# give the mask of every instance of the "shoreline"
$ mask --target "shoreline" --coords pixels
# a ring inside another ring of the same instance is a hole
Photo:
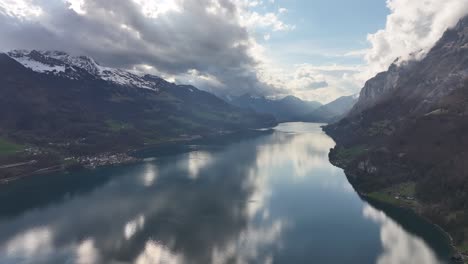
[[[40,175],[57,172],[61,172],[66,171],[66,170],[63,165],[63,164],[59,165],[58,165],[50,167],[39,169],[30,173],[25,174],[3,179],[0,180],[0,185],[6,185],[12,182],[13,182],[26,178],[38,175]]]
[[[454,253],[459,253],[457,254],[463,255],[457,248],[455,244],[454,245],[454,240],[451,234],[444,229],[444,228],[430,220],[429,218],[415,210],[415,208],[409,206],[405,206],[401,204],[396,204],[392,203],[382,200],[371,197],[369,194],[365,193],[359,193],[358,191],[358,194],[363,200],[367,202],[371,201],[376,201],[379,203],[409,211],[413,213],[428,223],[433,226],[445,236],[450,243],[449,244]]]
[[[413,207],[407,206],[400,204],[396,204],[392,203],[382,200],[374,198],[370,196],[366,193],[358,193],[359,196],[363,197],[363,200],[367,202],[369,201],[376,201],[386,205],[391,206],[410,211],[428,223],[433,226],[446,237],[449,242],[449,245],[453,253],[451,257],[451,261],[455,263],[459,263],[461,264],[468,263],[468,255],[463,253],[455,244],[452,235],[441,226],[433,222],[431,219],[420,213]],[[454,257],[458,255],[458,256],[462,256],[463,260],[455,260]]]
[[[98,153],[94,155],[82,156],[70,158],[64,158],[61,162],[54,165],[42,168],[37,168],[32,171],[0,179],[0,185],[5,185],[27,178],[50,173],[61,172],[71,172],[83,170],[94,170],[100,168],[124,166],[144,162],[145,158],[144,155],[140,158],[138,154],[147,151],[157,151],[169,147],[174,147],[173,151],[168,151],[169,155],[184,153],[190,151],[189,146],[198,143],[202,145],[207,141],[219,139],[223,140],[229,143],[231,139],[251,137],[267,134],[273,132],[273,127],[259,129],[250,129],[234,131],[225,131],[222,133],[209,134],[204,136],[197,136],[182,138],[170,139],[153,144],[149,144],[139,148],[132,148],[122,152],[108,152]],[[119,161],[108,162],[102,161],[102,164],[97,161],[107,159],[115,156],[120,157]],[[24,162],[24,164],[31,164],[31,162]],[[92,163],[93,161],[100,164]],[[67,164],[70,161],[74,162]]]
[[[415,200],[420,205],[414,206],[410,206],[404,203],[396,203],[388,201],[383,199],[379,199],[371,196],[370,193],[366,193],[359,190],[355,184],[353,184],[351,180],[352,176],[349,172],[347,167],[348,165],[346,161],[341,161],[335,157],[336,158],[332,158],[329,154],[329,160],[331,164],[337,167],[342,169],[348,181],[353,187],[356,192],[364,201],[368,202],[369,200],[378,202],[386,205],[395,207],[410,211],[419,217],[420,217],[435,227],[443,234],[446,236],[449,242],[449,245],[453,252],[450,257],[450,261],[454,263],[468,264],[468,254],[466,254],[460,249],[455,245],[452,235],[441,226],[435,223],[429,218],[422,214],[418,208],[421,208],[421,206],[417,200]],[[329,136],[333,139],[333,138],[330,134],[326,133]],[[375,193],[381,192],[380,190]]]

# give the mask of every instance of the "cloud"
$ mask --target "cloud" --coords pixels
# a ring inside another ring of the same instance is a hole
[[[262,28],[271,28],[275,31],[295,30],[295,26],[286,24],[280,20],[277,14],[273,13],[267,13],[262,15],[256,12],[251,12],[253,13],[248,13],[242,17],[242,24],[249,27],[256,26]],[[285,12],[282,8],[278,11],[280,14]]]
[[[459,19],[468,12],[468,0],[427,0],[423,1],[401,0],[386,0],[390,12],[385,27],[367,36],[369,48],[346,51],[335,51],[313,46],[313,39],[304,43],[299,40],[278,44],[275,34],[279,31],[290,32],[295,30],[295,25],[284,23],[283,18],[289,14],[289,10],[274,5],[275,1],[240,0],[6,0],[0,0],[0,51],[21,48],[30,49],[53,49],[66,51],[78,55],[90,55],[103,65],[142,71],[158,75],[170,81],[191,84],[219,95],[239,95],[247,92],[278,97],[290,94],[306,99],[328,102],[341,96],[357,93],[367,80],[386,68],[399,56],[403,61],[412,58],[421,59],[441,36],[446,29],[456,24]],[[308,59],[318,57],[339,63],[352,60],[353,65],[302,63]],[[356,65],[358,59],[362,58],[362,65]],[[290,58],[295,61],[290,64],[285,63]],[[299,74],[306,72],[307,76]]]
[[[329,85],[327,81],[323,79],[322,80],[318,79],[321,76],[317,76],[318,74],[312,70],[312,71],[306,67],[299,67],[296,71],[295,76],[295,80],[296,84],[295,85],[297,90],[308,91],[306,90],[311,90],[328,87]]]
[[[403,0],[387,0],[387,5],[391,12],[387,19],[385,28],[367,36],[367,38],[372,47],[365,54],[365,58],[369,66],[367,71],[364,73],[364,77],[371,77],[377,73],[386,70],[395,59],[399,58],[403,61],[411,59],[422,59],[427,53],[441,37],[444,32],[449,28],[455,26],[460,19],[468,13],[468,0],[427,0],[423,1]]]
[[[257,27],[264,30],[279,31],[290,30],[292,26],[285,24],[273,13],[259,14],[248,9],[255,1],[239,0],[118,0],[114,1],[100,0],[23,0],[17,1],[5,0],[0,3],[0,34],[2,35],[1,50],[6,50],[22,48],[29,49],[63,50],[75,54],[92,56],[103,65],[131,69],[138,69],[157,73],[172,80],[187,82],[219,94],[225,93],[240,94],[249,91],[264,94],[271,94],[278,90],[261,82],[257,76],[257,67],[260,62],[255,54],[257,44],[253,33]]]
[[[237,146],[178,156],[171,162],[163,163],[151,161],[136,167],[130,174],[124,172],[114,180],[97,183],[86,195],[70,195],[59,204],[44,204],[40,209],[26,212],[10,219],[3,219],[0,226],[0,253],[3,263],[46,264],[65,263],[266,263],[281,245],[284,232],[290,226],[287,219],[272,215],[266,217],[270,197],[261,196],[269,190],[268,174],[256,175],[260,171],[264,171],[272,165],[259,162],[264,154],[258,144],[244,142]],[[285,138],[276,150],[292,148],[290,140]],[[316,144],[332,144],[332,140],[317,140]],[[209,216],[199,208],[211,209]],[[304,141],[298,143],[304,150]],[[80,217],[76,217],[76,211],[80,211]],[[239,161],[233,167],[233,160]]]
[[[20,19],[27,19],[30,17],[36,17],[42,14],[42,9],[39,7],[31,3],[31,1],[25,0],[3,0],[0,4],[0,14],[19,18]]]
[[[368,50],[366,49],[362,49],[358,50],[354,50],[347,52],[343,54],[342,55],[342,56],[347,57],[361,57],[365,56],[368,52]]]
[[[356,58],[363,58],[363,64],[359,66],[333,65],[329,66],[320,66],[308,65],[307,68],[315,78],[321,78],[327,80],[329,87],[325,89],[317,89],[309,92],[302,97],[319,98],[323,101],[327,101],[331,98],[356,93],[363,87],[365,82],[380,72],[385,71],[398,57],[400,62],[422,59],[442,36],[447,29],[456,25],[459,20],[468,13],[468,0],[427,0],[423,1],[401,0],[387,0],[387,7],[391,10],[387,18],[385,28],[367,35],[367,40],[370,45],[368,49],[360,49],[329,56]],[[293,84],[299,78],[294,78]]]
[[[356,94],[361,87],[357,76],[362,70],[362,66],[358,65],[340,65],[336,64],[324,65],[315,65],[314,64],[298,64],[286,69],[281,66],[273,67],[267,65],[260,76],[261,80],[276,87],[287,87],[286,92],[293,94],[303,99],[318,101],[322,103],[327,103],[332,101],[339,97]],[[277,93],[277,97],[281,97],[288,94]]]
[[[307,90],[311,90],[328,87],[330,85],[325,81],[314,81],[314,79],[312,78],[310,79],[304,79],[308,82],[300,89]]]

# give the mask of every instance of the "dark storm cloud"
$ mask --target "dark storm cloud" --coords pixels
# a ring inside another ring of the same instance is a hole
[[[249,53],[249,34],[246,28],[239,25],[238,16],[239,9],[234,3],[228,0],[217,1],[223,12],[209,12],[207,8],[212,5],[212,0],[190,0],[180,1],[180,10],[162,14],[156,18],[146,17],[141,7],[131,0],[86,0],[81,8],[87,13],[81,16],[71,9],[64,1],[37,0],[33,2],[42,8],[42,15],[32,19],[22,19],[0,13],[0,33],[3,37],[0,47],[1,50],[24,49],[62,50],[76,54],[92,56],[103,65],[124,68],[132,68],[137,65],[146,64],[155,67],[158,72],[175,76],[187,74],[194,68],[200,75],[214,77],[223,85],[220,87],[207,83],[201,88],[223,93],[240,94],[250,90],[267,94],[272,92],[271,88],[260,82],[257,77],[255,67],[257,62]]]

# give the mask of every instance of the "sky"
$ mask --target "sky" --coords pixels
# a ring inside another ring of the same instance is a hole
[[[278,98],[288,95],[294,95],[306,100],[314,100],[326,103],[339,97],[358,93],[368,79],[385,70],[399,57],[399,64],[409,60],[421,60],[447,28],[453,27],[459,19],[468,14],[468,0],[229,0],[0,0],[0,52],[16,49],[60,50],[76,55],[91,56],[104,66],[116,67],[143,73],[155,74],[173,82],[193,85],[221,96],[237,96],[247,93]]]

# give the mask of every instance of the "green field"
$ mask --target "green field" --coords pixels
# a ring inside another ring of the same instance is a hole
[[[466,242],[458,248],[460,249],[460,250],[465,253],[468,253],[468,242]]]
[[[373,192],[367,195],[367,196],[372,199],[389,204],[398,205],[399,203],[399,201],[393,196],[387,193],[381,192]]]
[[[367,195],[369,197],[375,200],[395,205],[410,204],[414,203],[414,200],[408,200],[404,197],[415,197],[415,182],[405,182],[379,191],[373,192]],[[398,199],[396,198],[397,196],[402,198]]]
[[[368,151],[367,147],[363,145],[361,145],[354,147],[350,148],[338,147],[336,150],[336,156],[335,156],[337,160],[345,164],[350,162],[356,158],[358,156]]]
[[[468,254],[468,241],[466,241],[460,245],[456,247],[459,251],[460,252],[464,254]],[[468,259],[465,259],[463,263],[468,263]]]
[[[24,148],[23,146],[15,144],[5,139],[1,138],[0,139],[0,155],[10,155],[23,150]]]

